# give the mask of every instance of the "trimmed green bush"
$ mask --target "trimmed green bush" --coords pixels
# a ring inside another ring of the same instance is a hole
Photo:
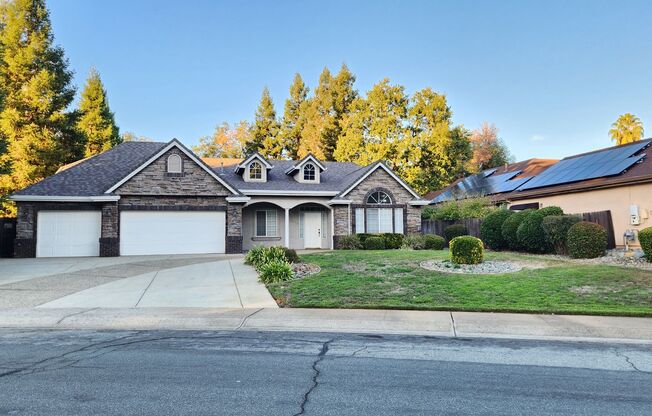
[[[403,234],[393,233],[386,233],[382,235],[384,243],[386,249],[398,249],[402,246],[404,237]]]
[[[652,227],[648,227],[638,232],[638,238],[642,249],[645,255],[645,257],[648,261],[652,262]]]
[[[385,249],[385,243],[383,238],[379,236],[370,236],[365,240],[364,244],[364,248],[367,250],[381,250]]]
[[[437,235],[427,234],[423,236],[424,244],[424,248],[430,250],[442,250],[445,246],[445,239]]]
[[[501,230],[503,237],[507,244],[507,247],[512,250],[519,251],[523,249],[518,240],[517,235],[517,230],[521,223],[533,210],[529,209],[524,210],[516,212],[508,217],[503,223]]]
[[[486,246],[487,246],[493,250],[501,250],[508,247],[508,243],[503,236],[502,231],[502,227],[504,223],[514,212],[506,209],[497,209],[486,216],[481,225],[480,230],[480,236]]]
[[[451,201],[443,202],[433,206],[425,207],[422,211],[422,218],[426,219],[441,220],[458,220],[472,218],[483,218],[489,213],[496,209],[489,198],[483,197],[478,198],[472,198],[456,201]]]
[[[562,255],[567,254],[566,240],[569,228],[582,219],[575,215],[552,215],[543,218],[542,227],[547,240],[554,248],[556,253]]]
[[[482,240],[471,236],[459,236],[450,241],[451,262],[458,264],[477,264],[483,262],[484,248]]]
[[[468,235],[468,230],[466,226],[462,224],[454,224],[447,226],[444,230],[444,236],[449,242],[456,237],[466,235]]]
[[[404,237],[403,243],[401,248],[409,250],[421,250],[425,249],[425,239],[424,235],[418,234],[411,234]]]
[[[250,265],[257,269],[264,263],[266,256],[267,247],[261,245],[257,245],[250,249],[245,256],[245,264]]]
[[[346,235],[338,237],[338,249],[345,250],[356,250],[363,248],[359,237],[356,233],[351,235]]]
[[[573,258],[595,258],[604,255],[607,247],[607,232],[601,225],[591,222],[581,221],[571,226],[567,235],[567,244],[569,255]]]
[[[268,284],[282,282],[291,280],[294,276],[291,265],[287,261],[277,260],[277,259],[261,265],[259,272],[259,278],[263,283]]]
[[[376,234],[358,233],[360,234],[356,234],[358,237],[360,242],[364,247],[364,244],[367,238],[371,236],[376,236]]]
[[[301,262],[300,258],[296,252],[296,250],[285,247],[280,248],[284,251],[285,259],[288,263],[299,263]]]
[[[548,253],[554,251],[552,246],[547,240],[542,225],[543,220],[546,216],[555,215],[563,215],[561,208],[555,207],[547,207],[541,209],[532,211],[526,216],[518,227],[516,235],[520,246],[527,251],[533,253]]]

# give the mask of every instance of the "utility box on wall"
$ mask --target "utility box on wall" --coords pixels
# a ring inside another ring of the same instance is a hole
[[[630,205],[630,224],[633,225],[640,225],[640,219],[639,206],[637,205]]]

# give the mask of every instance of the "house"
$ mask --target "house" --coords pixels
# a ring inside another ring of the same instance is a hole
[[[259,244],[284,246],[297,249],[311,248],[338,248],[338,238],[353,233],[418,233],[421,226],[421,207],[428,204],[382,161],[362,167],[352,163],[326,162],[309,155],[299,161],[267,160],[256,152],[244,160],[199,158],[176,139],[167,143],[145,142],[127,142],[96,156],[62,167],[56,174],[12,195],[18,209],[15,255],[21,257],[99,256],[208,253],[239,253]]]
[[[446,188],[431,195],[431,205],[445,201],[487,195],[495,204],[506,204],[512,209],[538,208],[552,205],[561,207],[566,213],[582,213],[602,211],[610,211],[616,245],[623,245],[625,232],[634,237],[628,243],[637,247],[636,233],[641,229],[652,226],[651,210],[652,206],[652,157],[647,157],[652,148],[652,138],[633,143],[601,149],[567,157],[559,161],[535,159],[485,171],[457,181]]]

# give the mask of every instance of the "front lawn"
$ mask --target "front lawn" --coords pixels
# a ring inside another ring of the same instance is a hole
[[[303,261],[318,264],[322,269],[320,273],[300,279],[269,285],[269,289],[280,305],[290,307],[357,308],[521,312],[623,315],[652,316],[652,272],[614,266],[577,264],[569,261],[544,260],[549,267],[540,269],[527,269],[514,273],[495,275],[472,275],[443,273],[425,270],[419,265],[422,260],[448,259],[448,251],[421,251],[388,250],[384,251],[340,251],[303,255]],[[486,260],[513,260],[542,262],[541,258],[511,253],[486,253]]]

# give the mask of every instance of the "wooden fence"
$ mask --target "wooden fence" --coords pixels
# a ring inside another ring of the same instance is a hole
[[[12,218],[0,218],[0,257],[12,257],[14,249],[14,242],[16,234],[16,220]]]
[[[466,226],[469,232],[469,235],[480,238],[480,226],[483,220],[479,219],[449,220],[423,220],[422,221],[422,234],[434,234],[444,236],[444,229],[448,226],[454,224],[462,224]],[[608,248],[611,249],[616,247],[614,231],[611,213],[610,211],[599,211],[579,214],[584,221],[592,222],[602,225],[607,232],[608,242]]]

